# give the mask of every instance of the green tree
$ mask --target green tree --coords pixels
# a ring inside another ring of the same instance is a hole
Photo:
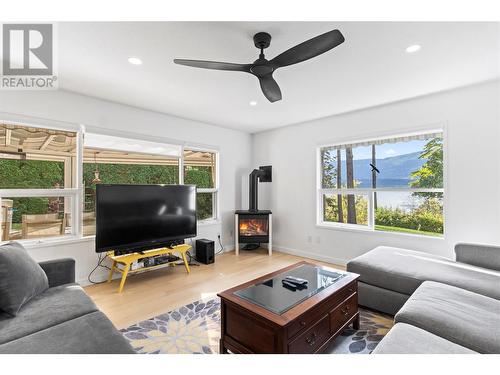
[[[173,165],[153,165],[131,164],[99,164],[98,167],[102,183],[115,184],[174,184],[178,183],[178,167]],[[91,187],[95,190],[95,185],[91,183],[94,178],[95,164],[91,163],[85,163],[83,169],[83,178],[86,187]]]
[[[443,144],[441,138],[433,138],[427,142],[418,158],[422,159],[426,159],[426,162],[422,165],[420,169],[411,173],[411,178],[414,179],[410,182],[410,186],[414,188],[443,188]],[[421,194],[429,194],[427,193],[418,193]]]
[[[353,157],[353,152],[351,147],[346,147],[346,168],[347,188],[354,188],[355,186],[354,174]],[[351,194],[347,194],[347,222],[353,224],[357,224],[356,215],[356,204],[355,195]]]
[[[0,159],[0,189],[21,188],[52,188],[57,184],[63,187],[64,173],[64,163],[52,161]]]
[[[186,166],[184,172],[184,184],[190,184],[195,185],[199,188],[213,188],[212,173],[211,167],[205,166]]]
[[[195,185],[199,188],[214,188],[214,183],[212,179],[212,167],[206,166],[186,166],[184,170],[184,183]],[[197,216],[198,220],[202,220],[207,219],[213,216],[213,193],[197,193]]]
[[[0,159],[0,189],[28,188],[53,188],[58,184],[63,188],[64,182],[64,163],[53,161],[31,160]],[[44,214],[49,212],[49,198],[26,198],[13,198],[13,216],[12,220],[14,224],[21,224],[23,214]]]
[[[103,164],[98,165],[99,172],[102,183],[113,184],[178,184],[178,167],[174,165],[153,165],[131,164]],[[85,187],[85,200],[84,211],[91,212],[95,210],[95,184],[92,183],[96,167],[94,163],[84,163],[83,168],[83,179]]]
[[[337,157],[336,150],[331,149],[321,149],[322,181],[322,188],[336,188],[337,170]]]
[[[337,187],[340,188],[341,186],[341,150],[337,148]],[[338,208],[338,222],[344,223],[343,205],[341,203]],[[342,200],[342,194],[337,194],[337,199],[340,203]]]

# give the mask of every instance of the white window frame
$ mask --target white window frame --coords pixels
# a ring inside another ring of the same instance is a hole
[[[103,129],[95,127],[87,127],[82,124],[49,120],[9,114],[0,112],[0,123],[54,130],[68,131],[75,132],[77,137],[76,156],[76,164],[72,175],[73,187],[69,188],[55,189],[0,189],[0,204],[2,198],[23,197],[64,197],[71,198],[70,212],[71,216],[71,233],[61,236],[45,237],[30,239],[22,239],[17,241],[28,247],[43,246],[60,243],[93,240],[95,236],[83,236],[83,202],[84,198],[83,177],[83,165],[84,135],[87,130],[93,133],[112,136],[117,133],[109,129]],[[198,225],[208,225],[220,223],[220,198],[219,194],[220,158],[219,152],[215,147],[183,143],[172,139],[151,137],[134,133],[120,132],[119,136],[132,139],[139,139],[180,146],[179,167],[179,184],[184,184],[184,149],[214,153],[215,157],[216,178],[214,188],[198,188],[196,193],[213,193],[213,217],[197,221]],[[0,215],[0,224],[2,219]]]
[[[377,137],[372,137],[333,143],[319,145],[316,150],[316,192],[317,190],[316,199],[317,204],[316,215],[316,226],[321,228],[358,231],[409,236],[415,236],[427,238],[444,239],[446,231],[443,226],[443,236],[431,236],[423,234],[418,234],[399,232],[393,232],[375,229],[374,192],[405,192],[409,193],[418,192],[431,192],[443,194],[443,222],[446,223],[446,184],[447,166],[446,157],[447,153],[446,146],[446,128],[444,127],[417,131],[409,133],[403,133],[389,134]],[[374,188],[322,188],[322,167],[321,150],[325,148],[357,143],[374,141],[416,135],[430,134],[432,133],[442,133],[443,139],[443,188],[392,188],[388,187]],[[324,194],[333,195],[363,195],[367,197],[368,202],[367,213],[368,221],[367,225],[324,221],[323,198]]]
[[[76,154],[76,163],[73,176],[72,174],[73,187],[69,188],[55,189],[0,189],[0,203],[3,198],[11,198],[15,197],[24,198],[31,198],[38,197],[42,198],[51,197],[60,197],[71,198],[70,212],[71,216],[71,233],[60,236],[45,237],[30,239],[21,239],[20,242],[27,246],[46,243],[59,242],[81,238],[82,226],[83,222],[82,217],[82,210],[80,208],[82,200],[82,181],[83,143],[83,128],[80,124],[59,122],[47,120],[37,121],[33,122],[27,119],[19,117],[2,116],[0,122],[14,125],[31,127],[45,129],[75,132],[77,137]],[[2,219],[0,215],[0,224]]]
[[[187,150],[213,153],[215,157],[215,184],[214,188],[197,188],[197,193],[212,193],[212,217],[202,220],[197,221],[199,225],[204,225],[216,223],[220,223],[219,210],[219,151],[214,149],[186,145],[182,147],[181,152],[181,160],[179,166],[179,183],[184,185],[184,151]]]

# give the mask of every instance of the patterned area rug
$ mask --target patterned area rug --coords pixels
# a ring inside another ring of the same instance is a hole
[[[151,354],[215,354],[219,352],[220,327],[220,301],[218,297],[194,302],[180,308],[133,325],[120,331],[138,353]],[[349,328],[334,340],[326,352],[334,354],[367,354],[371,352],[393,325],[392,317],[366,310],[360,308],[360,331]]]

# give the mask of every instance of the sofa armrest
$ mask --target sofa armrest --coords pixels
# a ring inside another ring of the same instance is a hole
[[[476,244],[460,243],[455,246],[456,261],[459,262],[489,269],[500,271],[500,246]]]
[[[75,282],[75,260],[70,258],[65,258],[63,259],[59,259],[41,262],[39,264],[42,268],[46,274],[49,282],[49,287],[53,287],[61,285]]]

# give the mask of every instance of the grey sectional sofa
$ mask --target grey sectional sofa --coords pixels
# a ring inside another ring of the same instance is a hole
[[[129,343],[98,308],[75,281],[75,262],[71,259],[62,259],[39,263],[47,275],[49,283],[49,289],[32,299],[13,317],[0,312],[0,354],[12,354],[25,353],[36,354],[41,353],[62,354],[66,353],[85,354],[112,353],[130,354],[134,353]]]
[[[376,353],[500,353],[500,247],[474,244],[459,244],[455,247],[456,261],[426,253],[391,247],[379,247],[349,262],[346,269],[361,275],[359,279],[359,301],[360,305],[394,315],[396,324],[373,352]]]

